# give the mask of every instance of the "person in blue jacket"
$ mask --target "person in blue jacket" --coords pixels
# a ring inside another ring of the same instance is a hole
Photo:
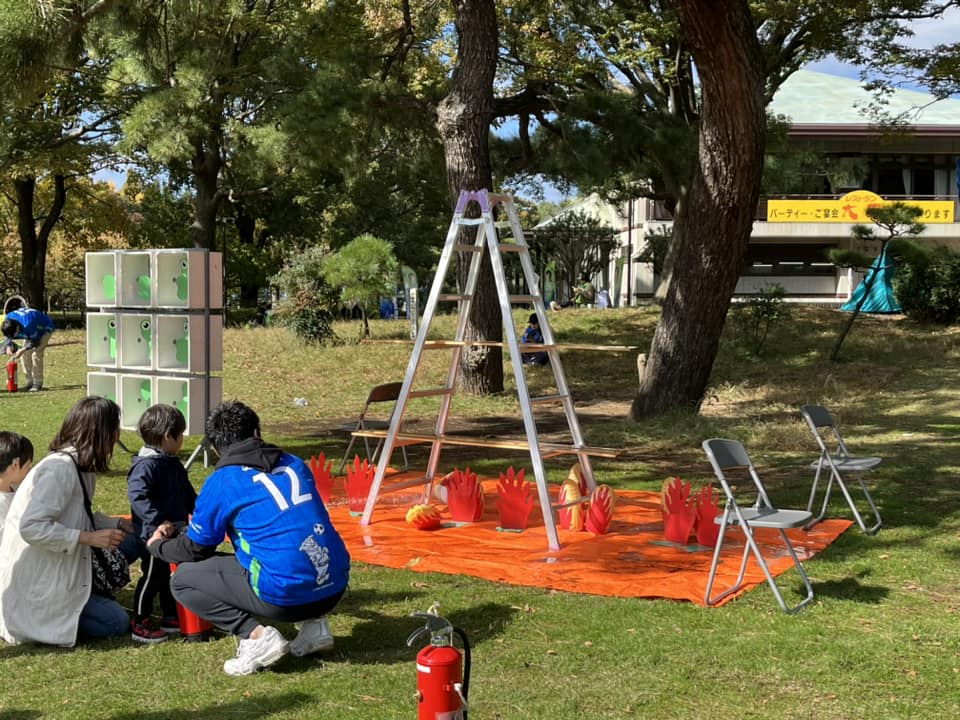
[[[237,656],[224,662],[224,671],[233,677],[251,674],[280,660],[288,651],[298,657],[334,647],[326,616],[337,605],[347,586],[351,560],[344,543],[332,523],[304,461],[261,439],[259,418],[252,408],[236,401],[220,404],[206,421],[206,436],[220,457],[213,474],[204,483],[186,532],[178,535],[173,524],[163,523],[148,541],[149,550],[162,561],[180,563],[170,582],[175,599],[195,614],[239,638]],[[302,622],[297,637],[289,644],[275,627],[259,623],[258,617],[279,622]],[[236,554],[214,554],[227,534]]]
[[[36,392],[42,390],[44,371],[44,352],[54,330],[54,324],[51,318],[41,311],[30,308],[19,308],[8,313],[0,326],[0,330],[5,337],[11,339],[21,339],[25,341],[24,346],[12,355],[13,360],[23,357],[23,369],[27,382],[23,389]]]

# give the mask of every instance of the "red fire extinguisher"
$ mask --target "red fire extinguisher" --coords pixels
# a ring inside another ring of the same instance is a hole
[[[415,613],[412,615],[426,620],[425,626],[417,629],[407,638],[407,645],[412,648],[421,636],[429,634],[431,642],[417,654],[418,706],[418,720],[467,720],[470,665],[471,661],[469,643],[464,632],[436,613],[437,604],[427,613]],[[459,636],[463,647],[463,655],[453,644],[453,635]]]
[[[18,388],[17,381],[17,372],[18,368],[17,364],[17,360],[11,360],[6,363],[7,377],[7,392],[17,392]]]

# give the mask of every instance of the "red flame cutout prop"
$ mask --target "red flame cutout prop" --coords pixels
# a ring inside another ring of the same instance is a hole
[[[319,456],[310,456],[309,464],[318,493],[325,504],[330,502],[333,487],[332,460],[327,461],[325,454],[322,450]]]
[[[691,484],[677,477],[669,479],[665,482],[662,493],[662,513],[664,524],[664,536],[667,541],[683,544],[687,543],[697,516],[695,498],[691,498]]]
[[[363,513],[376,470],[376,466],[369,463],[367,459],[361,460],[357,454],[352,465],[347,465],[347,475],[345,485],[348,501],[349,510],[353,513]]]
[[[586,520],[586,529],[594,535],[607,534],[612,519],[615,502],[613,490],[608,485],[598,485],[592,493]]]
[[[500,528],[522,530],[527,529],[530,513],[533,506],[533,500],[530,483],[526,482],[524,468],[515,474],[514,468],[510,465],[506,474],[500,473],[496,505],[500,516]]]
[[[558,514],[559,525],[561,529],[580,531],[584,529],[584,520],[583,505],[578,503],[583,498],[577,478],[570,476],[561,485],[557,502],[562,505],[569,503],[578,502],[577,504],[559,509]]]
[[[484,505],[483,491],[475,473],[467,468],[463,470],[455,469],[446,481],[448,509],[453,520],[459,522],[478,522],[483,515]]]
[[[696,509],[697,517],[696,534],[698,544],[707,547],[715,547],[719,536],[719,526],[714,520],[721,512],[719,505],[720,501],[720,495],[715,493],[712,485],[708,484],[702,487],[696,495]]]

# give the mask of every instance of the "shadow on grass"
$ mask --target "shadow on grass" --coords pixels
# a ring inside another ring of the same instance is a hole
[[[337,647],[350,662],[378,664],[409,661],[419,650],[429,642],[429,636],[420,636],[411,648],[406,643],[411,634],[424,626],[423,619],[411,616],[401,617],[386,615],[375,610],[364,609],[364,605],[371,605],[375,602],[380,603],[385,599],[381,592],[362,592],[350,593],[350,601],[345,597],[336,611],[361,619],[360,623],[354,625],[350,638]],[[463,630],[472,646],[499,635],[517,611],[508,605],[488,602],[444,615],[454,626]],[[411,595],[403,594],[403,599],[409,599]],[[400,597],[394,593],[394,599]]]
[[[855,577],[823,582],[812,582],[815,596],[820,598],[827,597],[844,600],[850,600],[865,604],[878,604],[887,599],[890,593],[890,589],[886,587],[877,585],[868,585],[861,583],[860,579]]]
[[[311,696],[297,692],[278,695],[246,698],[241,701],[229,703],[216,703],[208,707],[193,710],[180,708],[175,711],[175,717],[191,720],[220,720],[224,718],[253,716],[252,711],[256,711],[256,717],[266,718],[283,713],[295,708],[303,708],[316,701]],[[150,712],[140,709],[111,716],[111,720],[168,720],[172,712],[170,708]],[[5,720],[6,715],[0,715]]]
[[[9,710],[0,711],[0,720],[30,720],[41,717],[40,711],[30,710],[11,709]]]

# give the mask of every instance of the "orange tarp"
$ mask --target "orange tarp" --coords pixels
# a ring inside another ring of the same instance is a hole
[[[680,545],[664,541],[659,492],[616,490],[616,505],[609,533],[597,537],[588,532],[559,530],[561,549],[555,553],[549,550],[537,501],[530,517],[530,527],[521,533],[497,531],[496,481],[484,480],[485,510],[480,522],[458,526],[450,521],[444,505],[438,505],[446,523],[439,530],[420,531],[405,523],[405,513],[419,498],[409,489],[381,496],[369,526],[361,526],[357,515],[351,515],[341,494],[336,492],[328,505],[332,520],[344,538],[353,560],[382,566],[477,577],[496,582],[607,596],[685,600],[702,605],[713,549],[695,545]],[[802,562],[824,549],[853,523],[846,520],[825,520],[809,531],[788,531]],[[736,580],[744,545],[741,530],[734,528],[727,532],[714,592],[729,586]],[[770,534],[756,533],[772,573],[778,575],[793,566],[776,531]],[[747,569],[745,591],[766,580],[753,559]],[[390,480],[401,479],[412,474],[392,474]]]

